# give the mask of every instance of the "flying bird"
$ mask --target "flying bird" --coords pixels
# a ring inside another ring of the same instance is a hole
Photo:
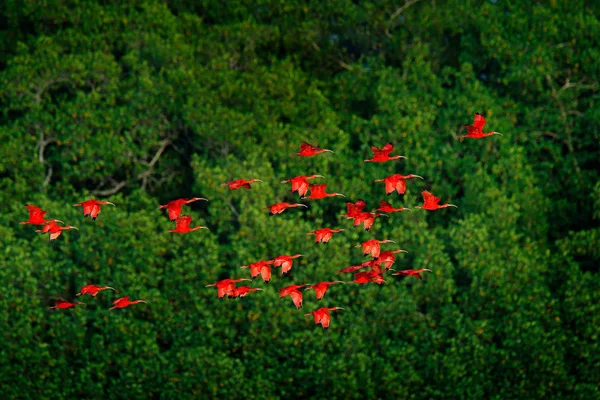
[[[273,267],[281,267],[282,269],[282,275],[287,275],[291,269],[293,264],[293,259],[300,258],[298,257],[304,256],[301,254],[296,254],[292,256],[286,255],[281,255],[270,261],[274,262],[273,263]]]
[[[293,178],[282,181],[281,183],[290,183],[291,181],[292,187],[292,193],[297,191],[300,197],[305,196],[308,191],[310,185],[308,181],[309,179],[318,178],[326,178],[321,175],[311,175],[309,176],[297,176]]]
[[[406,253],[408,251],[399,249],[400,250],[387,250],[380,253],[380,254],[374,262],[380,265],[382,265],[387,269],[391,269],[391,267],[395,262],[395,258],[394,254],[401,253],[401,252]]]
[[[333,235],[333,233],[338,233],[342,231],[346,231],[343,229],[342,229],[321,228],[311,232],[306,235],[315,235],[315,241],[317,244],[320,243],[324,243],[324,244],[328,243],[331,239]]]
[[[243,179],[238,179],[240,180],[234,180],[220,185],[223,186],[229,186],[230,191],[231,190],[236,190],[241,188],[250,189],[251,189],[251,183],[258,182],[263,182],[262,180],[256,179],[245,180]]]
[[[299,291],[300,288],[307,286],[307,284],[303,284],[299,285],[290,285],[285,287],[280,290],[280,298],[287,297],[285,296],[290,296],[294,304],[298,310],[302,307],[302,292]]]
[[[334,281],[330,282],[322,282],[315,284],[311,285],[303,290],[307,291],[305,290],[311,290],[311,289],[315,290],[317,300],[321,300],[322,299],[329,288],[329,286],[339,283],[341,283],[345,284],[347,282],[341,281]]]
[[[379,208],[375,211],[380,211],[382,212],[389,213],[405,211],[413,211],[408,208],[397,208],[393,207],[390,203],[383,200],[381,200],[380,203]]]
[[[70,302],[62,300],[58,300],[55,306],[49,307],[51,309],[63,309],[74,308],[79,305],[85,305],[85,303],[81,302]]]
[[[113,301],[113,306],[109,310],[124,308],[134,304],[142,303],[146,303],[147,305],[147,302],[143,300],[137,300],[131,301],[129,300],[130,296],[125,296]]]
[[[173,221],[177,219],[180,215],[183,205],[191,203],[200,200],[209,201],[205,198],[195,197],[188,200],[182,198],[170,201],[165,205],[160,205],[158,209],[167,209],[168,215],[170,220]]]
[[[405,276],[410,277],[408,276],[413,276],[419,279],[422,279],[421,273],[425,272],[423,271],[433,272],[429,269],[422,268],[417,270],[413,269],[403,270],[392,274],[392,275],[397,276]]]
[[[327,184],[312,184],[309,186],[310,194],[311,195],[302,197],[304,199],[321,199],[326,197],[341,196],[345,197],[343,194],[339,193],[325,193],[325,189],[327,186]]]
[[[287,209],[289,208],[302,207],[308,208],[308,206],[303,204],[297,203],[294,204],[286,202],[279,202],[281,203],[273,204],[266,208],[270,210],[271,215],[281,214],[283,212]]]
[[[269,283],[271,276],[271,269],[270,265],[275,261],[272,260],[262,260],[248,265],[242,266],[239,268],[250,269],[252,279],[255,279],[260,274],[265,283]]]
[[[92,296],[94,297],[101,291],[109,289],[114,291],[117,292],[114,288],[106,286],[99,286],[91,284],[85,286],[81,288],[80,292],[75,295],[79,296],[87,294]]]
[[[388,161],[407,157],[403,156],[388,156],[394,150],[394,146],[390,143],[386,143],[381,149],[375,146],[372,146],[371,149],[373,153],[373,157],[368,160],[363,160],[366,162],[384,162]]]
[[[375,180],[375,182],[384,182],[385,186],[386,194],[389,195],[395,191],[402,196],[406,191],[406,179],[418,178],[423,179],[422,177],[417,175],[411,174],[405,176],[398,174],[394,174],[382,179]]]
[[[385,281],[380,273],[375,270],[371,270],[373,271],[359,272],[354,275],[354,279],[351,283],[359,284],[376,283],[380,285],[386,282]]]
[[[188,227],[192,221],[192,217],[190,216],[184,216],[186,215],[177,217],[176,222],[176,228],[172,230],[167,231],[173,233],[186,233],[202,229],[208,229],[207,227],[203,226],[197,226],[193,228]]]
[[[233,289],[231,296],[231,297],[238,298],[242,298],[246,296],[249,293],[257,291],[261,291],[264,289],[260,288],[254,288],[246,286],[241,286]]]
[[[235,284],[242,281],[251,281],[251,279],[242,278],[238,279],[230,279],[229,278],[210,284],[209,284],[204,287],[217,287],[217,292],[218,298],[221,299],[225,296],[231,297],[235,288]]]
[[[330,311],[341,310],[345,309],[341,307],[332,307],[328,308],[326,307],[322,307],[312,312],[304,315],[307,316],[313,316],[316,325],[321,324],[324,329],[327,329],[330,325]]]
[[[312,145],[306,142],[302,142],[300,146],[300,152],[294,154],[301,156],[308,157],[316,155],[322,153],[326,152],[330,152],[333,153],[333,151],[332,150],[324,149]]]
[[[364,227],[365,231],[369,231],[373,224],[376,217],[380,217],[384,216],[387,217],[389,216],[385,214],[366,212],[361,212],[354,218],[354,222],[353,224],[354,226],[358,226],[362,223]]]
[[[346,205],[347,209],[347,213],[341,215],[346,217],[347,219],[351,219],[355,218],[362,213],[362,210],[366,207],[366,203],[363,199],[358,199],[355,203],[347,202]]]
[[[63,230],[68,230],[73,229],[80,230],[76,227],[72,226],[62,226],[62,227],[58,225],[53,222],[48,222],[50,223],[45,224],[41,230],[36,230],[36,232],[47,233],[49,233],[49,240],[52,241],[56,240],[61,234]]]
[[[93,220],[95,220],[101,211],[100,206],[109,204],[113,206],[116,205],[112,203],[107,201],[100,201],[93,199],[73,205],[75,206],[79,206],[83,207],[83,211],[84,217],[89,217]]]
[[[382,240],[372,239],[364,242],[359,245],[354,246],[357,247],[363,247],[364,256],[368,256],[370,255],[376,258],[379,257],[381,249],[380,248],[380,244],[387,243],[396,243],[391,240]]]
[[[502,135],[501,133],[497,132],[483,133],[483,128],[486,123],[486,121],[483,115],[479,113],[475,113],[473,125],[465,125],[464,127],[467,129],[468,133],[459,138],[466,138],[479,139],[493,135]]]
[[[443,208],[454,207],[458,208],[456,205],[450,204],[439,205],[440,199],[431,193],[427,191],[421,191],[424,201],[424,206],[415,206],[414,208],[429,210],[431,211]]]
[[[20,224],[41,225],[48,224],[46,223],[55,222],[53,223],[59,222],[65,224],[61,221],[56,219],[44,220],[44,216],[47,212],[43,210],[40,207],[32,205],[25,205],[29,212],[29,220],[25,222],[20,222]]]

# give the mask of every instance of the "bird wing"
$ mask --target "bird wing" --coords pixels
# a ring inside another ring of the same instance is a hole
[[[387,178],[383,181],[385,182],[386,194],[390,194],[394,192],[396,189],[397,185],[392,179],[388,178]]]
[[[483,115],[479,113],[476,113],[474,117],[473,127],[480,129],[478,130],[482,130],[486,123],[486,121]]]
[[[289,293],[289,294],[295,306],[298,308],[302,306],[302,294],[301,292],[297,290],[294,290]]]
[[[117,304],[122,302],[127,301],[129,300],[130,296],[126,296],[122,297],[118,299],[114,300],[112,304],[114,305],[118,305]]]
[[[427,191],[423,191],[422,193],[424,200],[425,204],[435,204],[439,203],[440,199],[431,193]]]
[[[395,187],[395,188],[399,194],[404,194],[406,191],[406,181],[403,179],[399,179],[396,184]]]
[[[368,217],[363,220],[363,225],[365,230],[370,229],[374,222],[374,218],[376,218],[372,215],[369,215]]]
[[[281,263],[282,273],[283,274],[287,273],[290,269],[291,270],[293,263],[291,259],[287,259]]]
[[[312,145],[306,142],[302,142],[300,146],[300,151],[302,152],[306,150],[316,150],[319,148],[317,147]]]
[[[311,192],[311,196],[316,195],[320,195],[325,193],[325,189],[327,185],[328,184],[313,184],[315,185],[310,185],[309,188]]]
[[[182,206],[176,203],[174,204],[169,204],[167,208],[168,208],[168,215],[170,220],[176,220],[180,215]]]
[[[394,150],[394,146],[390,143],[386,143],[382,149],[381,150],[382,153],[387,156],[388,155]]]
[[[267,265],[263,265],[260,271],[261,276],[264,281],[269,281],[271,278],[271,267]]]
[[[291,179],[292,187],[292,191],[296,191],[300,189],[301,186],[303,186],[303,184],[308,184],[307,180],[302,176],[298,176]]]
[[[191,224],[192,218],[189,216],[181,216],[177,218],[176,223],[176,229],[184,229],[189,228],[190,222]]]
[[[474,135],[472,136],[482,135],[482,131],[481,129],[474,126],[465,125],[466,130],[467,128],[468,134],[469,135]]]
[[[371,151],[372,149],[373,155],[374,157],[382,153],[382,149],[379,148],[375,146],[371,146]]]
[[[305,181],[300,182],[296,190],[298,190],[298,194],[302,197],[304,197],[308,191],[310,185],[308,181],[304,180]]]
[[[44,214],[46,214],[46,212],[42,210],[40,209],[42,208],[32,205],[26,205],[25,207],[28,209],[30,217],[30,220],[35,218],[36,217],[43,217]]]
[[[382,200],[381,199],[379,208],[393,208],[391,204],[388,202],[384,200]]]
[[[94,204],[90,213],[90,216],[92,219],[97,218],[97,217],[101,210],[100,205]]]
[[[326,243],[332,238],[333,233],[329,231],[327,232],[322,233],[321,238],[322,241]]]
[[[328,328],[330,324],[330,315],[328,311],[324,311],[321,313],[321,317],[320,322],[322,324],[323,328]]]

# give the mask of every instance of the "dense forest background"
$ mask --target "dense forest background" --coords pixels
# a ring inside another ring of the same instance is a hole
[[[563,0],[409,1],[178,0],[164,1],[3,0],[0,4],[0,324],[0,391],[5,399],[123,398],[127,399],[246,398],[600,399],[600,222],[600,2]],[[289,284],[349,278],[334,271],[365,260],[354,245],[371,238],[394,240],[410,253],[398,255],[395,269],[432,268],[423,280],[387,276],[385,285],[337,285],[319,302],[307,291],[301,312],[288,299],[279,299],[278,289]],[[266,289],[239,300],[216,300],[216,290],[205,285],[228,276],[250,277],[240,266],[282,254],[302,253],[288,278],[275,269],[271,284],[251,283]],[[366,232],[341,216],[346,200],[366,199],[370,211],[384,198],[396,206],[419,206],[422,190],[429,190],[459,209],[393,214]],[[328,189],[348,196],[308,202],[309,208],[270,217],[264,207],[280,201],[298,201],[281,180],[304,174],[325,174]],[[69,310],[48,310],[58,298],[70,299],[87,283],[103,284],[150,303],[108,312],[116,294],[108,291],[84,300],[88,306]],[[177,197],[208,197],[185,211],[208,230],[175,236],[166,232],[174,226],[157,206]],[[27,202],[81,230],[66,232],[54,243],[19,221],[27,220]],[[383,185],[372,181],[396,172],[419,174],[426,179],[409,181],[406,195],[385,196]],[[486,115],[489,130],[505,134],[479,140],[458,139],[477,111]],[[381,164],[365,164],[371,147],[389,141],[408,159]],[[343,307],[327,331],[302,315],[324,305]],[[117,203],[91,222],[74,204],[93,197]],[[326,246],[317,246],[307,232],[325,226],[347,228]],[[336,152],[311,158],[293,157],[304,140]],[[262,178],[251,190],[230,191],[220,183],[237,178]]]

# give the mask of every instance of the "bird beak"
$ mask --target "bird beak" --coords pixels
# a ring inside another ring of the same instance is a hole
[[[139,300],[140,303],[144,303],[147,304],[147,302],[143,300]]]
[[[338,229],[341,231],[346,231],[346,229]]]
[[[383,216],[388,217],[390,216],[386,214],[382,214],[378,216]]]
[[[113,203],[109,202],[106,203],[116,207],[117,206]]]
[[[340,307],[336,307],[337,310],[346,310],[344,308]]]
[[[282,184],[284,184],[289,182],[289,180],[285,180],[280,182]]]
[[[265,289],[260,288],[256,288],[256,290],[264,291],[263,290]]]
[[[299,204],[299,206],[302,206],[308,208],[308,206],[303,204]]]
[[[87,307],[87,304],[82,302],[76,302],[76,304],[81,305],[86,305]]]
[[[494,132],[494,134],[501,135],[502,135],[502,134],[498,132]]]
[[[71,229],[74,229],[79,230],[77,227],[71,227]]]
[[[320,175],[315,175],[315,177],[322,178],[326,178],[324,176]]]
[[[209,230],[209,228],[207,227],[201,226],[200,229],[205,229]]]
[[[408,253],[408,251],[404,250],[400,250],[397,252]]]
[[[115,289],[111,287],[106,287],[106,289],[110,289],[116,292],[116,289]]]
[[[413,175],[413,177],[420,178],[421,179],[425,179],[422,177],[417,175]]]
[[[82,293],[78,293],[77,295],[76,293],[76,296],[80,296],[81,294]]]
[[[334,151],[326,149],[322,149],[326,152],[329,152],[334,153]]]
[[[210,284],[208,285],[204,286],[206,287],[211,287],[216,285],[214,284]]]
[[[408,208],[404,208],[404,210],[412,212],[412,210]]]
[[[245,281],[252,281],[252,279],[243,278],[240,280]]]
[[[60,220],[56,220],[54,221],[59,222],[63,224],[64,226],[64,222]]]
[[[424,271],[427,271],[432,272],[432,270],[428,269],[424,269]]]
[[[254,181],[259,182],[264,182],[261,180],[257,179]]]
[[[448,206],[453,206],[451,207],[459,208],[457,206],[452,204],[448,204]]]
[[[347,197],[346,196],[340,193],[336,193],[337,196]]]

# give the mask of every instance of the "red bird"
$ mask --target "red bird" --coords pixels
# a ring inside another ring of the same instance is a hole
[[[297,191],[300,197],[305,196],[308,191],[310,185],[308,181],[309,179],[318,178],[325,178],[324,176],[318,175],[313,175],[309,176],[299,176],[286,180],[285,180],[280,183],[292,183],[292,193]]]
[[[330,316],[329,311],[340,310],[344,310],[344,308],[338,307],[332,307],[330,308],[324,307],[304,315],[307,316],[313,316],[316,325],[321,324],[325,330],[330,326]]]
[[[114,288],[106,286],[100,287],[102,286],[98,286],[91,284],[92,285],[87,285],[81,288],[80,292],[75,296],[80,296],[86,294],[88,294],[94,297],[98,294],[98,292],[109,289],[116,291]]]
[[[302,307],[302,292],[297,290],[308,285],[306,284],[302,284],[300,285],[290,285],[285,287],[280,290],[280,298],[284,297],[289,296],[291,297],[294,304],[298,310]]]
[[[385,214],[366,212],[362,212],[355,217],[353,225],[356,226],[360,225],[362,223],[364,227],[365,231],[369,231],[373,224],[376,217],[380,217],[384,216],[387,217],[389,216]]]
[[[372,260],[361,263],[360,265],[350,266],[337,271],[337,273],[354,273],[354,272],[367,267],[371,267],[373,262],[373,260]]]
[[[251,279],[242,278],[238,279],[224,279],[220,281],[204,286],[207,287],[217,287],[218,293],[218,298],[221,299],[225,296],[231,296],[235,287],[235,283],[243,281],[251,281]]]
[[[371,147],[373,154],[373,158],[363,161],[367,162],[384,162],[388,161],[403,158],[407,158],[404,156],[388,156],[394,150],[394,146],[390,143],[386,143],[383,148],[379,149],[378,147],[374,146]]]
[[[242,298],[246,296],[249,293],[257,291],[261,291],[264,289],[260,288],[253,288],[246,286],[239,286],[241,287],[234,288],[232,292],[231,297],[238,298]]]
[[[346,205],[347,209],[347,213],[342,215],[349,219],[355,218],[362,213],[362,210],[366,207],[366,203],[363,199],[358,199],[355,203],[347,202]]]
[[[301,254],[296,254],[292,256],[285,255],[281,255],[270,261],[274,262],[273,263],[273,267],[281,267],[282,269],[282,275],[286,275],[291,269],[293,264],[293,259],[300,258],[298,257],[304,256]]]
[[[380,256],[380,244],[387,243],[396,243],[391,240],[380,240],[372,239],[355,246],[354,248],[363,247],[364,256],[370,255],[376,258]]]
[[[361,284],[372,283],[370,282],[376,283],[380,285],[386,282],[385,281],[380,273],[375,270],[371,270],[373,271],[359,272],[354,275],[354,279],[351,283]]]
[[[165,205],[160,205],[158,209],[167,209],[168,215],[170,220],[173,221],[177,219],[180,215],[181,211],[183,205],[191,203],[200,200],[209,201],[205,198],[194,197],[188,200],[182,198],[170,201]]]
[[[29,211],[29,220],[25,222],[20,222],[20,224],[43,225],[52,222],[59,222],[65,224],[61,221],[56,219],[47,220],[43,219],[46,212],[39,207],[32,205],[27,205],[25,206]]]
[[[454,207],[459,208],[455,205],[451,204],[438,205],[440,198],[436,197],[431,193],[427,191],[423,191],[422,194],[424,201],[424,206],[416,206],[413,208],[423,209],[432,211],[437,209],[450,207]]]
[[[394,174],[382,179],[375,180],[375,182],[385,182],[385,186],[386,194],[389,195],[395,191],[399,194],[404,194],[406,190],[406,179],[417,178],[423,179],[422,177],[417,175],[411,174],[405,176],[398,174]]]
[[[483,133],[482,130],[486,123],[486,121],[483,115],[479,113],[475,113],[473,125],[464,125],[468,132],[468,133],[460,138],[467,138],[480,139],[488,136],[495,135],[503,135],[497,132]]]
[[[402,249],[398,250],[387,250],[380,253],[379,257],[375,260],[374,260],[377,264],[382,265],[387,269],[391,269],[391,267],[395,262],[395,258],[394,254],[401,253],[401,252],[406,253],[408,252],[405,250],[400,250]]]
[[[308,208],[308,206],[303,204],[297,203],[294,204],[285,202],[279,202],[281,203],[274,204],[267,207],[270,211],[271,215],[281,214],[284,211],[289,208],[299,207],[303,207]]]
[[[319,300],[323,298],[329,287],[329,286],[333,285],[337,283],[341,283],[345,284],[347,282],[339,281],[334,281],[330,282],[322,282],[315,284],[311,285],[305,289],[303,290],[307,290],[314,289],[315,291],[317,300]]]
[[[271,260],[263,260],[244,266],[239,267],[241,268],[250,269],[252,279],[255,279],[260,274],[265,283],[269,283],[271,276],[271,269],[270,265],[275,261]]]
[[[394,208],[390,203],[383,200],[382,201],[381,199],[379,208],[375,211],[379,211],[387,213],[398,212],[405,211],[407,210],[412,212],[413,211],[407,208]]]
[[[85,305],[85,303],[80,302],[76,302],[72,303],[67,301],[62,300],[58,300],[55,306],[49,307],[51,309],[63,309],[74,308],[78,305]]]
[[[301,156],[308,157],[316,155],[322,153],[326,152],[330,152],[333,153],[333,151],[331,150],[326,149],[322,149],[316,146],[314,146],[306,142],[302,142],[300,146],[300,152],[294,154]]]
[[[426,269],[422,268],[423,269],[413,270],[415,269],[404,270],[394,273],[391,275],[398,276],[414,276],[419,279],[422,279],[421,273],[425,271],[432,272],[430,269]]]
[[[176,220],[176,228],[172,230],[167,231],[173,233],[186,233],[202,229],[208,229],[207,227],[201,226],[197,226],[193,228],[188,227],[192,221],[192,218],[189,216],[179,216]]]
[[[245,180],[243,179],[238,179],[240,180],[234,180],[220,185],[223,186],[229,186],[230,191],[231,190],[236,190],[241,188],[250,189],[251,189],[251,183],[258,182],[263,182],[262,180],[256,179]]]
[[[341,196],[345,197],[343,194],[339,193],[325,193],[325,189],[327,186],[327,184],[315,184],[309,186],[310,194],[309,196],[305,196],[301,198],[306,199],[321,199],[326,197]]]
[[[36,230],[36,232],[47,233],[49,233],[49,241],[53,241],[58,238],[61,234],[63,230],[68,230],[73,229],[80,230],[76,227],[72,226],[64,226],[62,227],[58,225],[53,222],[49,222],[40,230]]]
[[[322,229],[320,229],[316,230],[309,233],[306,235],[314,235],[316,236],[315,241],[318,245],[318,243],[323,243],[325,244],[329,242],[333,235],[333,233],[338,233],[346,230],[342,229],[320,228]]]
[[[112,203],[107,201],[100,201],[92,199],[73,205],[75,206],[79,206],[83,207],[83,211],[84,217],[89,217],[93,220],[95,220],[101,211],[100,206],[108,204],[115,206],[116,205]]]
[[[129,298],[131,296],[126,296],[113,301],[113,306],[109,310],[124,308],[134,304],[143,303],[147,304],[147,302],[143,300],[138,300],[130,301]]]

